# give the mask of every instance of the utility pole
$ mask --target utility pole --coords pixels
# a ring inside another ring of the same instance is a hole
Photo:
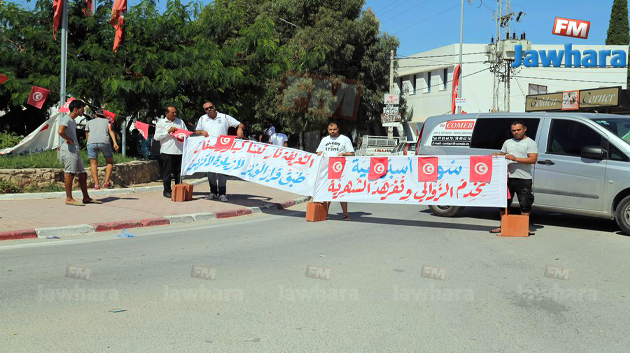
[[[457,88],[457,98],[462,98],[463,90],[462,88],[463,84],[463,76],[462,74],[463,70],[462,61],[463,39],[463,35],[464,13],[464,0],[461,0],[460,19],[460,32],[459,55],[459,62],[460,72],[458,84]],[[461,113],[462,109],[461,105],[457,107],[457,114]],[[446,80],[446,76],[444,79]]]
[[[389,93],[392,94],[394,93],[394,50],[390,50],[390,76],[389,81],[390,79],[389,89]],[[393,127],[388,125],[387,129],[387,133],[388,139],[392,139],[393,137]]]
[[[62,13],[61,36],[61,55],[60,90],[60,101],[59,105],[60,107],[64,105],[66,100],[67,93],[66,82],[67,60],[67,43],[68,21],[68,0],[62,0]]]

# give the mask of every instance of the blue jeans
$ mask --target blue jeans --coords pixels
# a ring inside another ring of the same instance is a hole
[[[87,145],[88,157],[91,159],[98,159],[98,155],[99,151],[102,152],[103,156],[107,159],[113,157],[112,149],[110,144],[106,143],[92,143]]]

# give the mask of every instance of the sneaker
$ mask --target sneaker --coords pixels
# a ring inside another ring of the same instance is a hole
[[[228,197],[227,199],[226,195],[220,195],[219,198],[220,201],[224,202],[228,202]]]
[[[106,182],[108,183],[103,184],[103,187],[107,189],[109,189],[113,188],[112,184],[110,182]]]
[[[99,185],[95,185],[93,189],[96,190],[100,190],[100,186]]]
[[[218,196],[216,194],[212,193],[210,193],[208,197],[205,199],[209,200],[213,200],[218,199]]]
[[[164,191],[163,194],[164,197],[167,198],[172,198],[172,193],[167,191]]]

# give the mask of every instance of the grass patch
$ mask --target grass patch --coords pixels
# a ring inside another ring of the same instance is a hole
[[[9,181],[5,180],[0,180],[0,194],[26,193],[52,192],[65,191],[64,186],[58,185],[54,183],[49,184],[44,186],[31,186],[21,187]]]
[[[37,168],[63,168],[63,164],[58,159],[56,150],[50,150],[44,152],[26,155],[8,156],[0,156],[0,169],[14,169]],[[114,163],[117,164],[136,160],[135,158],[125,157],[118,153],[113,154]],[[89,159],[86,150],[81,150],[80,153],[86,169],[89,169]],[[101,153],[99,154],[99,166],[104,166],[106,163]]]

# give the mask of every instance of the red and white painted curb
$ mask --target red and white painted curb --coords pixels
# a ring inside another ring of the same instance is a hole
[[[308,201],[311,197],[303,197],[298,199],[256,207],[241,208],[213,213],[203,213],[172,215],[156,218],[150,218],[137,220],[117,221],[101,223],[85,224],[61,227],[54,227],[18,230],[0,232],[0,241],[6,240],[56,237],[78,235],[140,227],[144,227],[175,224],[182,224],[208,220],[229,218],[259,213],[266,211],[281,210]]]

